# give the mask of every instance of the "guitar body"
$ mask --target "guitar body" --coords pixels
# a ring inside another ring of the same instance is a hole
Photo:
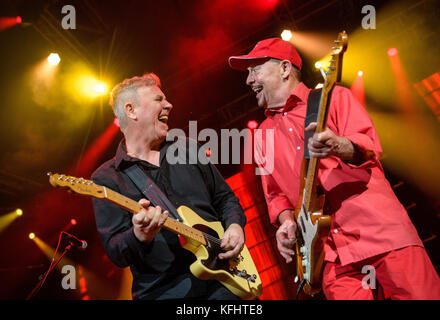
[[[246,270],[247,274],[259,274],[254,264],[248,249],[244,246],[238,259],[234,260],[221,260],[216,256],[221,252],[219,240],[223,237],[224,231],[221,222],[207,222],[186,206],[180,206],[177,210],[184,224],[213,236],[214,238],[206,237],[207,246],[203,245],[195,241],[188,237],[182,236],[185,240],[183,247],[191,252],[195,255],[197,260],[190,266],[190,271],[198,278],[203,280],[214,279],[220,282],[233,293],[243,299],[253,299],[261,294],[262,290],[261,280],[257,277],[254,282],[250,281],[231,272],[230,269],[235,267],[239,270]]]
[[[323,207],[325,199],[324,195],[318,195],[315,184],[310,203],[310,210],[306,215],[303,207],[298,207],[295,211],[295,219],[297,223],[297,244],[296,248],[297,264],[297,275],[300,281],[306,280],[303,289],[306,294],[313,295],[320,292],[321,288],[324,256],[323,246],[329,234],[331,222],[331,216],[323,214]],[[306,169],[308,166],[308,161],[304,159],[303,163],[301,183],[301,191],[304,187],[306,178]],[[301,193],[298,203],[303,203],[303,196]]]

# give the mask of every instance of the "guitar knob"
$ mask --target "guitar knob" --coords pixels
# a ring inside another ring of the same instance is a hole
[[[305,268],[308,264],[308,263],[307,259],[303,259],[302,262],[302,266]]]

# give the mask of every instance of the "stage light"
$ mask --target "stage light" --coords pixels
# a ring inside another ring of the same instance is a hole
[[[289,30],[285,29],[281,34],[281,36],[282,40],[287,41],[289,41],[292,37],[292,32]]]
[[[357,74],[360,78],[361,77],[363,76],[363,71],[359,70]]]
[[[35,234],[34,233],[30,233],[29,235],[29,239],[34,239],[35,238]]]
[[[17,215],[17,216],[21,216],[23,213],[22,209],[16,209],[15,211]]]
[[[257,121],[253,120],[250,120],[249,122],[248,120],[247,127],[252,130],[257,128],[258,126],[258,125]]]
[[[107,87],[105,83],[100,82],[95,84],[94,89],[98,94],[103,94],[107,92]]]
[[[19,16],[17,16],[16,19],[16,23],[18,24],[22,23],[22,18]]]
[[[48,62],[52,65],[55,66],[59,64],[60,60],[61,60],[59,55],[56,53],[51,53],[48,58]]]
[[[102,81],[98,80],[93,76],[89,74],[82,74],[76,77],[74,87],[76,88],[76,92],[82,96],[88,98],[95,98],[103,95],[107,93],[108,87],[106,83]]]
[[[315,67],[316,69],[320,69],[322,67],[322,63],[319,61],[315,63]]]
[[[70,222],[71,225],[76,225],[77,223],[76,219],[71,219]]]
[[[396,56],[398,54],[398,50],[395,48],[389,48],[387,52],[388,56],[393,57],[391,56]]]

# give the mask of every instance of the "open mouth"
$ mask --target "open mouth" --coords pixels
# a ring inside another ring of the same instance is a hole
[[[263,87],[261,86],[255,86],[251,88],[253,89],[252,90],[258,95],[263,89]]]
[[[168,119],[168,115],[162,115],[158,117],[158,120],[163,123],[167,124]]]

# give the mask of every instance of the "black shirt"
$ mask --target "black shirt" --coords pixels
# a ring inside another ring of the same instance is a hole
[[[195,261],[195,256],[190,252],[182,248],[177,236],[168,230],[162,229],[150,244],[144,244],[135,237],[131,220],[132,214],[109,202],[101,199],[93,199],[95,215],[98,230],[106,252],[112,262],[121,267],[129,266],[133,275],[132,295],[134,299],[189,298],[204,296],[208,282],[197,279],[189,272],[189,265]],[[144,171],[160,188],[176,208],[183,204],[195,211],[199,216],[207,221],[221,221],[225,230],[233,223],[237,223],[244,228],[246,218],[239,201],[221,175],[213,165],[207,161],[186,162],[185,164],[168,162],[166,154],[168,149],[173,143],[165,141],[160,150],[160,166],[156,166],[146,161],[131,157],[126,153],[125,140],[122,140],[116,152],[116,156],[99,167],[92,175],[92,179],[96,184],[103,185],[136,201],[144,197],[142,193],[123,171],[128,166],[138,164]],[[190,154],[188,147],[186,157],[198,158]]]

